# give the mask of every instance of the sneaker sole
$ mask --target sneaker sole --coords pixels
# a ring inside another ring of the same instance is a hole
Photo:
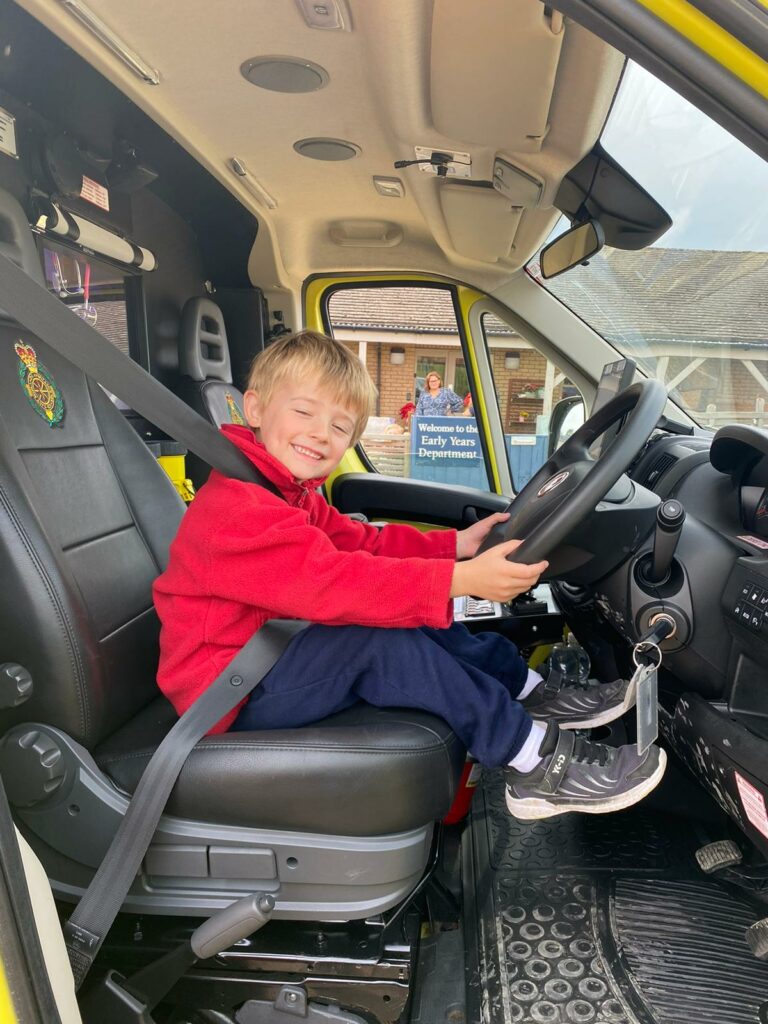
[[[636,702],[636,683],[633,677],[621,703],[611,707],[590,717],[570,720],[561,720],[555,717],[554,719],[544,717],[537,719],[535,713],[531,715],[535,720],[544,721],[555,720],[561,729],[569,730],[593,728],[613,722],[622,716],[627,711],[634,707]]]
[[[520,820],[536,820],[573,812],[592,814],[607,813],[622,810],[638,802],[650,793],[660,782],[665,772],[667,761],[666,753],[662,748],[659,753],[659,764],[653,775],[635,788],[619,795],[600,800],[564,805],[551,802],[545,799],[529,798],[511,798],[508,789],[505,794],[507,808],[514,817]]]

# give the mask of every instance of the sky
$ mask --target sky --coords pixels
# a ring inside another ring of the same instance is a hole
[[[768,251],[768,164],[697,109],[637,65],[630,63],[602,138],[603,148],[667,210],[673,220],[673,227],[658,241],[657,246],[732,251]]]

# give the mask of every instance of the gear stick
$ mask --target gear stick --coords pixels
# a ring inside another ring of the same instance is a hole
[[[646,571],[646,578],[652,585],[659,585],[667,580],[685,518],[685,512],[680,502],[675,499],[668,499],[660,504],[657,510],[657,520],[653,543],[653,550],[651,566]]]

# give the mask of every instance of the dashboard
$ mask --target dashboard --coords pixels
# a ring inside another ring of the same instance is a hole
[[[601,659],[610,666],[599,673],[606,679],[611,666],[623,675],[632,671],[630,651],[657,613],[669,614],[677,624],[674,634],[660,643],[664,660],[659,675],[663,730],[667,741],[717,802],[761,851],[768,857],[768,429],[729,424],[714,435],[654,433],[627,473],[641,500],[655,496],[657,509],[670,505],[684,510],[667,576],[659,583],[649,583],[647,570],[659,540],[659,525],[633,544],[629,555],[600,579],[585,584],[553,583],[556,600],[599,668]]]
[[[755,427],[735,425],[722,428],[716,435],[683,435],[657,432],[644,447],[627,474],[638,492],[649,491],[662,501],[676,500],[684,509],[685,519],[679,532],[669,577],[659,584],[650,584],[645,575],[655,543],[653,530],[634,549],[631,556],[597,582],[584,586],[555,585],[559,604],[568,612],[589,607],[607,635],[616,634],[616,646],[627,649],[646,633],[655,615],[669,612],[678,624],[673,636],[661,643],[670,693],[692,690],[708,699],[740,703],[743,679],[759,670],[768,676],[768,431]],[[760,713],[761,726],[768,737],[768,684],[759,695],[767,710]]]

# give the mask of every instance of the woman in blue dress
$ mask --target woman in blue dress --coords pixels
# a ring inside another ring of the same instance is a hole
[[[424,389],[419,396],[415,416],[440,416],[464,412],[463,400],[449,387],[443,387],[440,375],[436,371],[431,371],[426,375]]]

